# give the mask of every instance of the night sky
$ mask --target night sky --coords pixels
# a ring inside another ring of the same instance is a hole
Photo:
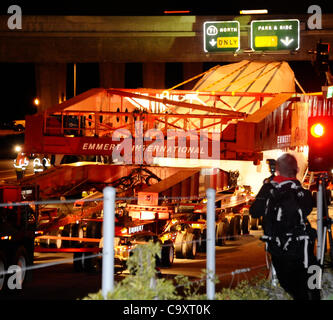
[[[0,15],[6,15],[8,7],[12,4],[20,5],[24,15],[164,15],[164,10],[190,10],[189,14],[198,15],[238,15],[240,9],[268,9],[269,14],[282,14],[291,13],[306,14],[308,7],[312,4],[320,5],[323,13],[333,13],[333,1],[290,1],[283,0],[266,2],[264,7],[262,1],[239,1],[235,0],[205,1],[200,2],[196,1],[159,1],[152,5],[150,1],[142,2],[126,1],[118,1],[122,4],[117,4],[116,0],[104,1],[95,0],[87,2],[77,1],[26,1],[1,1],[0,8]],[[36,95],[34,64],[0,63],[2,83],[0,88],[2,109],[7,111],[2,114],[1,119],[24,119],[25,114],[31,114],[35,112],[33,101]],[[316,72],[310,61],[305,62],[289,62],[298,80],[306,91],[320,91],[320,81],[322,80]],[[90,63],[86,64],[77,64],[77,94],[99,86],[99,72],[97,63]],[[131,88],[142,87],[142,77],[135,77],[131,75],[142,73],[142,65],[138,63],[130,63],[126,65],[125,80],[125,88]],[[183,81],[181,63],[168,63],[166,69],[166,76],[165,83],[167,88]],[[73,96],[73,79],[72,75],[73,65],[68,63],[67,78],[67,100]],[[216,64],[222,65],[226,62],[204,63],[204,71]],[[331,62],[331,71],[333,66]]]
[[[306,13],[308,6],[315,4],[321,6],[323,13],[333,12],[333,4],[331,0],[270,0],[266,1],[258,0],[216,0],[198,1],[180,0],[176,1],[172,0],[165,0],[153,1],[145,0],[137,1],[129,0],[125,1],[115,0],[73,1],[75,0],[49,1],[23,0],[17,0],[11,1],[1,0],[0,6],[1,14],[6,14],[8,6],[12,4],[20,5],[24,14],[39,15],[43,14],[50,15],[152,15],[164,15],[164,10],[190,10],[190,14],[199,15],[237,15],[241,9],[268,9],[270,14]]]

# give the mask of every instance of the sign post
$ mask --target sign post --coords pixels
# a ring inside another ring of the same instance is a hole
[[[287,50],[291,51],[299,49],[300,43],[300,24],[299,20],[295,19],[289,19],[287,20],[253,20],[251,23],[251,49],[255,51],[268,51]]]
[[[213,52],[237,52],[240,48],[240,23],[237,21],[209,21],[204,23],[204,51],[208,53]]]

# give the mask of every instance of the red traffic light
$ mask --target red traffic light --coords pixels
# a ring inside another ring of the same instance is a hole
[[[331,171],[333,168],[333,150],[332,146],[333,136],[333,117],[329,116],[319,116],[317,117],[309,117],[308,120],[309,129],[308,134],[308,144],[309,148],[308,161],[308,167],[310,171]]]
[[[323,136],[325,133],[325,128],[323,124],[319,123],[316,123],[311,126],[310,131],[311,135],[315,138],[319,138]]]

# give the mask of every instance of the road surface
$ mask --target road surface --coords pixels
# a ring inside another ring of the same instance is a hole
[[[0,181],[3,180],[2,182],[9,181],[15,181],[16,179],[16,174],[15,169],[13,165],[13,162],[15,158],[14,157],[11,159],[0,159]],[[26,170],[26,175],[30,175],[33,174],[33,161],[34,160],[30,159],[29,164]]]
[[[73,300],[80,299],[86,296],[90,293],[94,293],[100,290],[101,286],[101,272],[89,273],[80,273],[74,272],[72,262],[72,254],[64,253],[59,254],[43,253],[35,253],[35,260],[34,267],[42,267],[34,270],[32,281],[27,283],[22,290],[8,291],[0,297],[0,300]],[[258,275],[267,275],[267,270],[265,264],[264,244],[259,240],[260,231],[253,231],[250,236],[242,237],[234,241],[227,241],[225,246],[216,248],[216,273],[219,277],[220,283],[216,286],[216,290],[222,287],[227,287],[236,285],[238,281],[251,278]],[[194,260],[182,259],[176,259],[172,267],[161,269],[162,276],[168,279],[172,279],[176,274],[188,276],[191,281],[200,280],[202,275],[202,270],[206,268],[206,257],[205,253],[199,253]],[[236,275],[232,282],[232,277],[231,272],[240,269],[249,268],[252,270],[242,274]],[[128,273],[124,271],[124,274],[115,278],[116,282]],[[50,266],[45,267],[46,263]]]

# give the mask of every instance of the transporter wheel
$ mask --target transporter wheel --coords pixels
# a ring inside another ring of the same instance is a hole
[[[250,222],[251,230],[258,230],[259,226],[259,219],[257,218],[252,218],[251,216]]]
[[[62,248],[63,244],[62,238],[61,240],[60,238],[55,240],[55,245],[57,249],[58,249]],[[57,233],[57,237],[61,237],[62,235],[62,231],[60,231]]]
[[[162,245],[161,256],[161,260],[162,266],[166,267],[170,267],[173,263],[174,259],[174,246],[172,241],[168,240],[163,243]]]
[[[79,226],[78,230],[77,237],[81,238],[85,238],[86,234],[85,233],[84,227],[83,226]],[[78,241],[77,244],[81,244],[83,243],[82,241]]]
[[[202,234],[201,230],[194,230],[195,237],[197,241],[197,252],[204,252],[202,251],[203,249],[203,245],[205,245],[205,239],[203,237],[203,232]]]
[[[240,217],[238,216],[234,216],[236,217],[232,217],[230,221],[229,230],[228,235],[229,233],[229,239],[232,240],[236,240],[237,236],[240,234]]]
[[[80,225],[75,223],[71,225],[71,236],[74,237],[79,237],[80,227]],[[70,242],[69,246],[72,247],[78,247],[79,242],[77,241],[70,241]],[[83,230],[82,231],[83,233]]]
[[[196,255],[197,251],[197,238],[196,240],[195,235],[196,234],[188,232],[190,233],[186,233],[186,236],[183,242],[182,250],[183,256],[184,258],[189,259],[194,259]]]
[[[94,222],[90,221],[87,225],[87,229],[86,234],[88,238],[101,238],[102,234],[102,223],[98,222]]]
[[[206,248],[207,238],[207,231],[205,228],[200,235],[200,238],[202,239],[199,239],[198,244],[199,244],[198,249],[199,252],[206,252],[207,246]]]
[[[236,215],[235,217],[236,221],[236,235],[241,235],[241,217],[240,215]]]
[[[19,266],[21,269],[21,285],[22,285],[27,281],[31,280],[32,274],[32,270],[27,270],[31,263],[29,260],[28,255],[26,249],[22,246],[20,246],[15,253],[14,264]]]
[[[61,239],[47,239],[46,242],[46,247],[51,248],[61,248],[62,243]],[[48,234],[51,236],[61,236],[61,230],[53,230]]]
[[[7,276],[5,273],[7,270],[7,262],[4,253],[0,251],[0,293],[5,291],[7,282]]]
[[[217,224],[216,229],[216,245],[219,246],[223,246],[225,243],[227,237],[228,231],[228,223],[224,221],[221,221]]]
[[[184,234],[179,232],[176,237],[175,242],[175,249],[176,257],[179,258],[183,258],[183,253],[182,249],[183,245],[183,241],[185,240]]]
[[[242,221],[241,226],[242,234],[244,235],[248,235],[249,233],[249,228],[250,230],[249,225],[250,219],[249,215],[244,215]]]
[[[61,233],[61,236],[65,237],[69,237],[71,233],[71,225],[65,225],[64,228]],[[69,248],[71,244],[71,241],[67,240],[61,240],[61,246],[64,248]]]

